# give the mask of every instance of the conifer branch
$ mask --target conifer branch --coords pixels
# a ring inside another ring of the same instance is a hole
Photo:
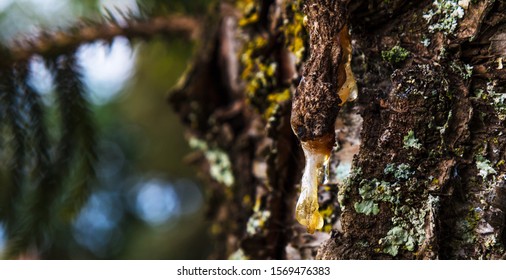
[[[96,150],[96,130],[93,122],[89,104],[85,94],[84,86],[82,80],[82,72],[77,63],[75,56],[68,56],[62,60],[62,64],[57,72],[57,81],[60,81],[61,99],[63,103],[59,106],[63,107],[65,102],[71,109],[71,111],[62,111],[62,118],[69,118],[70,123],[66,130],[74,129],[73,141],[78,153],[76,159],[78,166],[77,166],[75,182],[71,185],[69,190],[64,194],[64,198],[63,212],[67,218],[73,218],[83,206],[91,192],[90,186],[95,177],[95,171],[94,166],[97,159]],[[69,95],[71,100],[67,100]],[[66,141],[63,137],[61,141]],[[65,93],[68,97],[64,97]]]
[[[201,25],[196,18],[184,16],[171,16],[169,17],[159,17],[147,20],[131,19],[126,19],[123,25],[110,19],[108,22],[83,22],[65,31],[59,31],[52,33],[44,32],[33,38],[29,38],[15,42],[12,46],[4,46],[0,47],[0,65],[10,65],[16,61],[26,61],[35,55],[40,55],[47,58],[55,57],[61,54],[74,52],[80,45],[100,40],[110,42],[116,37],[121,36],[125,37],[130,40],[135,39],[148,39],[157,36],[168,36],[172,37],[176,36],[188,39],[195,39],[199,36],[201,29]]]
[[[4,107],[4,117],[5,125],[7,125],[12,136],[12,140],[8,141],[9,146],[3,149],[10,149],[11,153],[8,163],[8,169],[10,176],[10,183],[3,187],[3,195],[2,208],[5,209],[2,214],[6,221],[8,233],[12,230],[12,226],[15,220],[15,214],[20,197],[21,197],[23,184],[25,166],[24,166],[26,147],[26,128],[24,122],[25,117],[22,110],[20,101],[17,94],[16,80],[14,75],[14,69],[5,69],[0,71],[0,101]]]

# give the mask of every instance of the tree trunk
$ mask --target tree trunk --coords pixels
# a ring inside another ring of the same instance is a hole
[[[208,215],[213,224],[210,229],[216,239],[215,258],[290,259],[497,259],[504,258],[506,195],[505,171],[506,69],[506,2],[493,0],[371,1],[309,0],[305,1],[240,0],[233,5],[222,2],[218,8],[220,17],[211,19],[201,48],[180,86],[171,93],[169,100],[188,128],[188,139],[197,152],[187,158],[199,166],[208,179]],[[324,227],[312,235],[295,220],[295,209],[305,162],[300,143],[320,131],[327,133],[334,144],[324,180],[319,184],[319,213],[324,219]],[[341,89],[352,85],[353,72],[358,86],[358,99],[347,103]],[[350,28],[353,53],[350,73],[347,69],[345,29]],[[303,109],[302,126],[293,123]]]

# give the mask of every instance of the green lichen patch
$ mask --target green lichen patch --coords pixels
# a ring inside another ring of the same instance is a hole
[[[377,215],[379,212],[379,205],[372,200],[364,200],[360,202],[356,202],[354,205],[354,208],[357,213],[361,213],[367,215]]]
[[[459,240],[459,244],[454,244],[454,246],[458,246],[470,244],[474,244],[476,240],[476,235],[475,231],[479,220],[481,219],[479,214],[480,210],[478,209],[471,208],[465,217],[456,221],[455,228],[456,234],[462,238]]]
[[[394,46],[394,47],[387,51],[382,51],[381,55],[382,55],[383,60],[384,60],[391,63],[392,64],[398,64],[404,61],[410,56],[410,52],[407,50],[399,46]]]
[[[357,213],[361,213],[367,215],[376,215],[380,212],[379,206],[379,202],[384,202],[397,203],[398,198],[395,194],[395,192],[390,183],[382,181],[378,181],[377,179],[367,180],[363,179],[360,183],[359,190],[359,194],[363,200],[354,204],[354,208]]]
[[[351,170],[350,174],[346,179],[345,177],[344,182],[343,184],[339,186],[338,194],[337,196],[338,202],[342,210],[346,209],[345,208],[347,198],[348,200],[349,193],[351,190],[351,186],[359,179],[362,174],[362,172],[361,168],[356,168]]]
[[[355,212],[367,215],[378,215],[381,210],[380,206],[382,202],[390,206],[392,227],[383,238],[379,239],[378,242],[381,247],[377,251],[395,256],[402,250],[413,251],[425,241],[425,226],[427,213],[436,207],[438,200],[427,193],[424,189],[418,186],[424,183],[413,177],[415,172],[411,170],[410,165],[402,163],[403,164],[388,164],[384,170],[384,175],[392,175],[396,181],[392,182],[381,181],[377,179],[366,180],[366,179],[361,180],[358,190],[361,200],[354,204]],[[419,197],[428,197],[424,200],[420,200]]]
[[[199,150],[203,152],[210,166],[209,169],[210,176],[218,182],[223,184],[228,187],[231,187],[234,183],[234,179],[231,162],[227,154],[223,151],[219,149],[215,148],[210,148],[206,142],[202,140],[196,138],[192,138],[188,141],[191,148]]]
[[[383,252],[389,254],[393,256],[397,255],[401,247],[405,248],[409,251],[413,251],[416,245],[416,240],[410,235],[408,231],[401,227],[397,226],[391,229],[387,234],[387,236],[379,240],[379,244],[383,246]]]
[[[408,164],[403,163],[396,166],[395,164],[387,164],[387,165],[384,170],[384,174],[388,175],[391,174],[393,175],[395,179],[400,180],[408,180],[414,173],[414,171],[411,171],[411,168],[409,164]]]
[[[423,204],[421,208],[415,207],[404,201],[394,206],[394,215],[392,218],[393,227],[390,229],[385,237],[380,239],[378,242],[383,248],[383,252],[391,255],[396,256],[400,250],[414,251],[416,247],[424,242],[425,238],[425,218],[428,212],[437,200],[432,198],[432,200],[430,195],[428,200]]]
[[[410,130],[406,136],[404,136],[403,141],[404,146],[403,147],[407,149],[412,148],[419,150],[421,147],[422,146],[420,142],[415,137],[413,130]]]
[[[423,15],[424,19],[426,19],[429,24],[429,31],[433,33],[433,32],[440,31],[446,34],[450,34],[454,32],[458,26],[458,21],[464,17],[464,8],[459,5],[459,0],[435,0],[432,5],[432,9]]]

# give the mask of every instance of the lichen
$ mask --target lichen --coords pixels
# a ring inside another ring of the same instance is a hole
[[[249,258],[241,248],[240,248],[237,250],[228,257],[228,260],[249,260]]]
[[[415,195],[418,185],[424,183],[411,176],[415,173],[408,164],[400,163],[402,164],[388,164],[384,169],[384,175],[392,175],[396,181],[392,182],[382,181],[375,179],[368,180],[364,179],[360,182],[358,191],[362,201],[354,203],[355,211],[366,215],[375,215],[380,213],[380,203],[385,203],[390,206],[392,227],[387,233],[385,237],[381,238],[377,243],[382,246],[376,251],[396,256],[400,250],[414,251],[425,239],[425,219],[428,212],[437,206],[438,198],[427,194],[425,191],[421,194],[416,194],[429,197],[423,202],[416,202],[411,194]]]
[[[471,78],[473,71],[473,66],[466,64],[458,63],[454,61],[450,63],[450,68],[455,72],[459,74],[463,79],[467,80],[470,78]]]
[[[259,14],[258,13],[260,9],[258,1],[252,0],[240,0],[242,1],[237,1],[237,6],[238,10],[242,12],[243,16],[239,19],[239,26],[245,26],[258,22],[259,18]]]
[[[497,113],[499,119],[502,121],[506,120],[506,93],[504,92],[496,92],[495,87],[495,81],[492,81],[487,83],[486,92],[491,101],[491,104],[494,108]]]
[[[476,159],[476,166],[478,170],[478,175],[482,177],[485,180],[489,175],[497,173],[495,169],[492,166],[489,160],[480,155],[477,155],[475,159]]]
[[[349,192],[351,191],[351,187],[356,180],[362,175],[362,171],[360,167],[351,170],[349,176],[344,179],[344,183],[343,184],[339,186],[338,194],[337,199],[338,197],[338,202],[342,210],[343,210],[347,207],[345,205],[348,198]]]
[[[268,119],[272,116],[279,104],[290,99],[291,97],[291,93],[289,89],[285,89],[284,91],[272,93],[273,94],[268,95],[267,99],[269,104],[267,108],[264,113],[264,119]]]
[[[413,148],[419,150],[421,147],[422,146],[420,142],[415,137],[413,130],[410,130],[406,136],[404,136],[403,140],[404,148],[409,149],[409,148]]]
[[[328,206],[324,208],[320,207],[319,210],[319,212],[322,217],[324,221],[324,225],[322,229],[322,231],[326,232],[330,232],[331,231],[333,226],[332,224],[332,220],[334,216],[335,210],[333,206],[331,205],[326,205]]]
[[[376,180],[378,179],[367,180],[365,179],[360,182],[359,187],[359,194],[363,200],[354,203],[354,208],[357,213],[361,213],[367,215],[376,215],[380,212],[379,206],[379,202],[383,202],[398,203],[398,198],[394,190],[389,182],[381,181]]]
[[[425,238],[425,229],[424,229],[426,213],[438,203],[438,198],[434,198],[429,195],[429,197],[426,202],[422,205],[421,210],[415,207],[411,206],[405,201],[402,203],[398,203],[394,205],[394,215],[392,218],[393,227],[390,229],[385,237],[380,239],[378,242],[383,248],[382,252],[395,256],[397,255],[400,249],[410,251],[414,251],[416,247],[424,242]]]
[[[304,23],[304,14],[300,11],[302,11],[302,0],[296,0],[294,1],[285,1],[286,5],[285,7],[287,16],[284,20],[281,29],[284,35],[286,44],[289,51],[291,51],[295,55],[297,65],[301,62],[305,53],[306,33]]]
[[[404,61],[410,56],[410,52],[407,50],[399,46],[394,46],[394,47],[387,51],[382,51],[381,55],[382,55],[383,60],[384,60],[391,63],[392,64],[398,64]]]
[[[480,209],[470,208],[465,217],[456,221],[455,227],[456,235],[460,237],[460,244],[454,244],[454,246],[459,246],[467,244],[474,244],[476,240],[476,235],[475,231],[479,220],[480,220],[480,215],[478,214],[482,211]]]
[[[441,31],[445,34],[449,34],[453,33],[456,29],[458,25],[458,21],[464,17],[464,8],[460,6],[458,0],[435,0],[432,5],[432,9],[422,16],[427,20],[427,23],[431,23],[428,28],[431,33],[433,33],[437,31]]]
[[[393,174],[395,179],[400,180],[406,180],[410,178],[414,173],[415,172],[410,170],[410,168],[411,168],[409,164],[402,163],[402,164],[397,165],[397,167],[393,164],[389,164],[388,163],[384,170],[384,174],[389,175],[389,174]]]
[[[242,16],[239,22],[242,32],[242,36],[243,46],[239,54],[242,69],[241,78],[245,83],[246,101],[263,116],[265,120],[269,120],[281,103],[291,98],[291,93],[289,87],[278,82],[278,68],[277,57],[269,48],[269,38],[257,32],[252,36],[250,31],[253,26],[254,29],[259,18],[260,7],[258,1],[247,0],[237,1],[237,7],[242,12]],[[286,33],[283,39],[287,42],[289,48],[293,49],[296,55],[303,52],[303,45],[304,39],[301,33],[302,24],[300,22],[299,14],[296,13],[292,15],[298,20],[295,22],[289,21],[280,28]]]
[[[406,248],[405,249],[409,251],[413,251],[416,245],[416,242],[412,235],[409,234],[407,230],[399,226],[396,226],[388,231],[387,236],[379,240],[379,244],[383,246],[383,252],[389,254],[393,256],[397,255],[401,246]]]
[[[271,216],[271,212],[267,210],[257,210],[251,215],[247,223],[246,230],[249,235],[254,235],[260,233],[263,229],[267,221],[270,217]]]
[[[231,162],[227,154],[223,151],[217,148],[210,148],[206,142],[202,140],[195,138],[190,138],[189,142],[190,148],[197,149],[203,152],[210,166],[209,171],[212,178],[230,188],[234,183],[234,179]]]

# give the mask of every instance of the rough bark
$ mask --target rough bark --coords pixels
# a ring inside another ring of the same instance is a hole
[[[338,9],[339,1],[314,1],[300,2],[265,0],[261,1],[239,1],[233,5],[223,3],[220,9],[221,18],[214,24],[181,87],[171,94],[171,102],[189,128],[189,136],[207,143],[194,158],[209,177],[209,218],[214,221],[213,232],[219,242],[214,259],[231,257],[269,259],[317,258],[324,259],[493,259],[504,258],[506,196],[505,169],[506,71],[503,66],[506,55],[506,5],[504,1],[399,1],[351,1],[346,9]],[[323,231],[310,235],[294,220],[294,210],[304,159],[297,139],[290,128],[291,98],[281,98],[279,92],[287,91],[298,101],[295,89],[302,77],[317,77],[305,83],[324,83],[328,86],[310,101],[325,109],[311,114],[333,122],[337,143],[332,152],[329,177],[320,187],[320,212],[326,218]],[[346,24],[350,27],[353,46],[352,68],[358,82],[359,98],[352,104],[348,104],[339,112],[337,92],[342,81],[339,71],[341,48],[335,35]],[[220,163],[209,158],[209,151],[221,151],[231,162],[221,171],[233,174],[233,183],[228,184],[211,171]],[[351,174],[344,181],[334,174],[351,161],[354,154]],[[311,36],[316,21],[319,31],[328,30],[328,42]],[[318,9],[329,17],[313,17],[311,10]],[[305,51],[292,42],[298,39],[305,43]],[[307,14],[306,23],[300,22],[302,12]],[[300,25],[306,26],[309,34],[296,28]]]

